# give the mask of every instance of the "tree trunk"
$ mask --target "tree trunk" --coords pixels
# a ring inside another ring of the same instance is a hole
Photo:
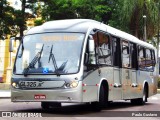
[[[21,13],[22,23],[20,27],[20,35],[22,38],[24,29],[25,23],[25,8],[26,0],[22,0],[22,9]]]

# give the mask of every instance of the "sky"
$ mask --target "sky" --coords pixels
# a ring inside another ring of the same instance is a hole
[[[18,10],[22,9],[21,8],[21,4],[22,4],[20,0],[9,0],[7,1],[12,1],[13,5],[12,3],[12,7],[13,7]],[[26,9],[26,12],[33,13],[28,9]]]
[[[7,1],[12,1],[13,2],[12,6],[16,9],[21,9],[21,1],[19,0],[9,0]]]

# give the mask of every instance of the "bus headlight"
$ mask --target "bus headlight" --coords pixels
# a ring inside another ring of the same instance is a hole
[[[17,83],[13,82],[12,85],[14,88],[19,88],[19,87]]]
[[[71,88],[74,88],[78,86],[78,81],[72,81],[70,85]]]

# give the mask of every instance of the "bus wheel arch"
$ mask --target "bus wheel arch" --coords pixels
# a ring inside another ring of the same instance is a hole
[[[109,85],[107,80],[103,80],[100,85],[101,86],[105,87],[104,88],[105,93],[104,91],[104,93],[106,97],[105,99],[107,103],[108,102],[109,92]],[[100,91],[99,90],[99,92],[100,92]]]
[[[142,97],[141,98],[131,99],[131,103],[137,105],[144,105],[145,103],[146,101],[147,103],[147,100],[149,92],[147,91],[149,91],[149,87],[147,82],[144,82],[143,89]]]
[[[144,83],[143,92],[143,101],[146,102],[147,102],[147,99],[149,95],[149,87],[148,82],[146,82]]]
[[[148,93],[149,95],[148,90],[149,92],[148,88],[149,90],[148,82],[144,82],[143,90],[142,97],[143,98],[139,98],[139,103],[140,105],[144,105],[145,103],[146,101],[147,103]]]
[[[91,104],[94,110],[99,111],[103,108],[107,107],[108,103],[108,97],[109,93],[108,95],[109,91],[108,92],[109,88],[107,80],[101,80],[103,81],[99,84],[98,95],[98,101],[96,102],[92,102]]]

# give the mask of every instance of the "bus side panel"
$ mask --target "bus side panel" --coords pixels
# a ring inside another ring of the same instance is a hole
[[[83,102],[85,102],[98,101],[98,86],[95,85],[98,84],[99,84],[100,78],[100,76],[98,74],[98,70],[94,70],[96,71],[93,71],[87,74],[83,81]]]
[[[114,73],[114,80],[112,81],[114,81],[112,85],[113,87],[109,93],[112,94],[112,100],[121,100],[122,98],[122,85],[121,78],[122,80],[121,75],[121,71],[123,71],[119,68],[115,67],[114,69],[113,67]],[[109,96],[111,96],[110,94]]]
[[[154,94],[154,87],[155,87],[153,75],[151,72],[147,71],[137,71],[138,86],[137,95],[138,98],[141,98],[143,95],[143,91],[145,82],[148,83],[148,91],[149,89],[148,93],[148,97]]]
[[[100,67],[98,71],[98,69],[89,73],[86,76],[83,81],[83,102],[87,102],[98,101],[99,99],[99,88],[101,84],[102,80],[107,80],[108,84],[109,85],[113,83],[113,68],[111,67],[102,67],[101,69]],[[113,96],[113,93],[112,86],[109,87],[108,85],[109,89],[109,100],[112,100]]]
[[[154,70],[152,74],[151,75],[152,81],[153,81],[152,85],[153,93],[149,94],[152,95],[158,94],[157,93],[158,86],[158,82],[159,74],[158,76],[159,70],[158,70],[159,68],[158,66],[157,68],[157,64],[155,68],[154,66]],[[158,74],[157,72],[158,71]]]
[[[133,93],[131,93],[131,71],[132,70],[123,68],[122,71],[122,77],[123,91],[123,99],[131,99],[131,97]]]

